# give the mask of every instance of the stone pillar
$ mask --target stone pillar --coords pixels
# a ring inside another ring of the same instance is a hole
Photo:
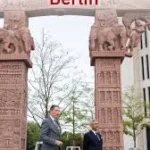
[[[4,11],[4,28],[0,29],[0,150],[26,150],[26,132],[27,124],[26,126],[27,120],[27,86],[28,68],[32,68],[32,64],[30,60],[30,50],[33,49],[33,40],[27,27],[27,17],[24,11]],[[26,48],[28,44],[28,49]]]
[[[99,123],[99,131],[101,132],[104,141],[103,150],[124,150],[123,129],[122,111],[121,92],[121,78],[120,80],[121,72],[120,68],[124,57],[125,53],[124,45],[122,44],[124,39],[120,35],[121,31],[124,36],[125,31],[123,26],[118,25],[117,16],[115,11],[111,10],[100,10],[96,12],[95,23],[91,28],[90,39],[89,49],[90,48],[91,65],[95,67],[95,100],[96,118]]]
[[[122,114],[121,110],[122,106],[121,101],[121,92],[120,73],[120,69],[122,58],[123,57],[118,58],[112,57],[110,52],[110,56],[106,55],[105,57],[101,57],[99,53],[99,58],[96,58],[95,61],[95,94],[96,114],[96,119],[98,120],[100,128],[100,132],[102,133],[104,141],[104,150],[106,149],[113,148],[116,150],[123,150],[123,129]],[[120,53],[121,56],[124,53]]]

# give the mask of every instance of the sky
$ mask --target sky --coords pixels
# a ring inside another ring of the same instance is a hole
[[[86,75],[94,81],[94,67],[90,67],[90,60],[88,46],[88,41],[90,29],[92,25],[94,22],[94,17],[78,16],[47,16],[43,17],[38,17],[30,18],[29,23],[29,28],[31,32],[32,35],[35,39],[39,37],[43,29],[48,32],[51,36],[51,38],[61,43],[64,48],[67,49],[71,49],[74,56],[78,58],[77,62],[76,60],[76,65],[82,70],[83,70]],[[132,58],[125,58],[121,66],[121,73],[122,89],[124,90],[128,86],[133,84],[133,62]],[[130,142],[125,140],[126,149],[130,148]],[[3,19],[0,19],[0,27],[3,27]]]

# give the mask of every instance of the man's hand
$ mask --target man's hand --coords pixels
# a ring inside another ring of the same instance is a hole
[[[56,145],[59,146],[63,145],[63,142],[56,140]]]

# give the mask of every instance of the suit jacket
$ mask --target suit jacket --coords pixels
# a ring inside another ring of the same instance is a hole
[[[102,150],[103,142],[102,136],[98,133],[98,137],[92,132],[94,131],[90,131],[88,132],[84,135],[83,144],[83,150]],[[99,140],[98,138],[99,136]]]
[[[41,131],[40,140],[43,141],[42,150],[60,150],[60,146],[59,148],[56,144],[56,140],[60,140],[61,130],[60,124],[58,121],[58,126],[50,117],[46,119],[42,122],[41,129]],[[59,125],[59,129],[58,127]]]

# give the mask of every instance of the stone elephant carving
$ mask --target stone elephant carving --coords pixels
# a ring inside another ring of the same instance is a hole
[[[23,27],[19,29],[18,32],[20,35],[23,42],[25,52],[28,53],[30,53],[32,49],[33,51],[35,48],[34,42],[29,29],[27,27]]]
[[[98,49],[101,50],[115,50],[116,48],[120,49],[124,49],[125,51],[126,35],[126,31],[123,25],[116,25],[118,26],[108,27],[101,30],[98,30],[97,35],[97,39]]]
[[[1,28],[0,31],[0,52],[9,53],[16,52],[14,53],[19,53],[23,51],[28,54],[30,53],[30,51],[35,49],[35,47],[33,39],[31,36],[29,29],[27,27],[23,27],[17,30],[9,30],[6,25],[6,28]]]
[[[98,27],[95,25],[94,24],[91,28],[91,30],[89,38],[89,49],[90,51],[94,51],[96,48],[97,41],[96,43],[97,39],[97,31]]]
[[[1,51],[0,49],[1,53],[3,51],[7,53],[10,53],[16,51],[14,52],[19,52],[20,48],[20,44],[22,43],[19,42],[15,33],[15,31],[5,29],[1,28],[0,31],[0,39],[1,49],[0,47]]]
[[[149,26],[150,24],[150,23],[146,23],[141,21],[137,19],[136,21],[135,19],[135,28],[131,29],[131,31],[128,37],[126,44],[127,56],[132,56],[133,49],[138,46],[138,43],[139,45],[141,39],[141,35],[145,32],[145,27]]]

